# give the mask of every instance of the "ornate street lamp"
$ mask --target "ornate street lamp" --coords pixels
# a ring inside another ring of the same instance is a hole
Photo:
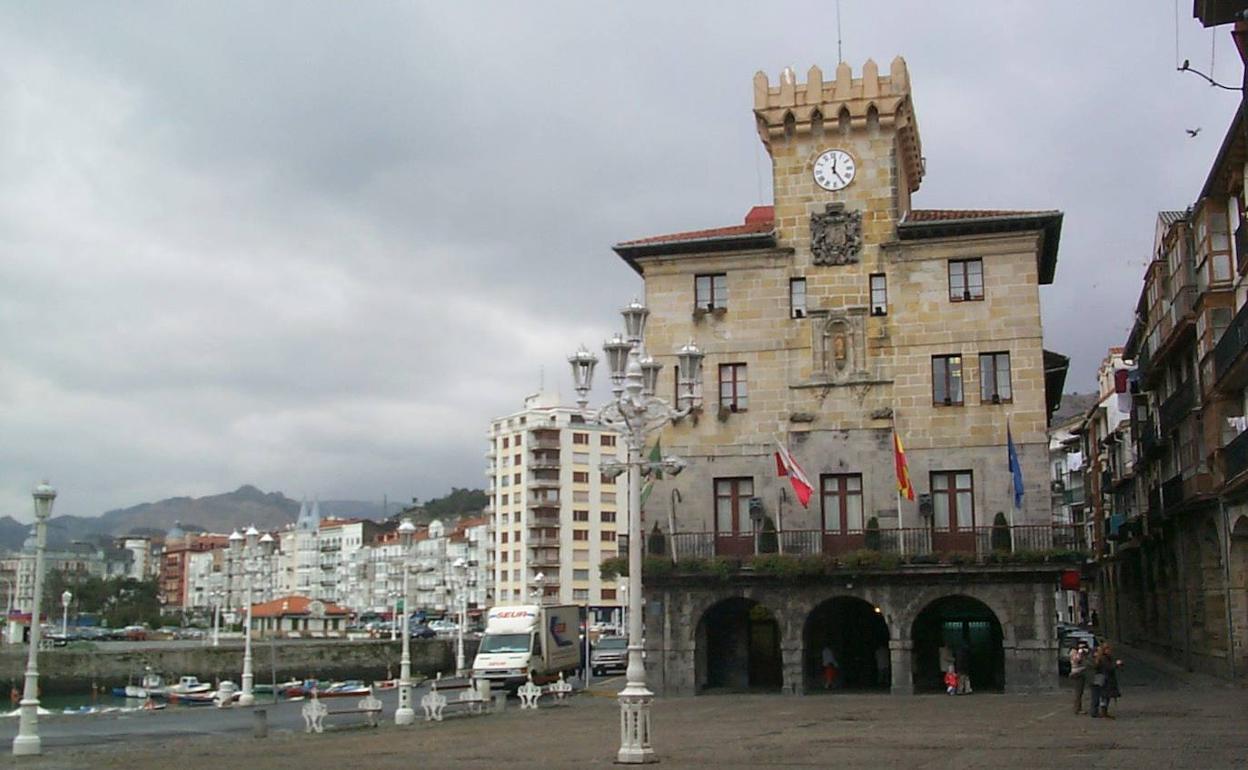
[[[403,603],[402,622],[402,644],[398,707],[395,713],[395,725],[409,725],[414,722],[415,714],[412,705],[411,658],[410,653],[409,589],[410,558],[412,545],[416,528],[410,519],[405,518],[399,526],[398,531],[402,553],[401,560],[403,575],[402,599]]]
[[[40,640],[40,606],[42,598],[44,555],[46,544],[46,522],[50,515],[56,491],[45,481],[33,490],[34,508],[36,523],[35,567],[27,667],[25,672],[24,693],[19,705],[19,728],[12,744],[12,754],[17,755],[41,755],[41,740],[38,734],[38,680],[37,657]]]
[[[67,625],[68,609],[73,597],[72,592],[67,589],[61,594],[61,599],[63,610],[62,637],[67,637]]]
[[[591,416],[592,420],[623,435],[628,451],[626,462],[617,464],[628,470],[628,504],[629,570],[627,587],[628,663],[625,688],[618,694],[621,708],[621,743],[617,756],[617,763],[648,763],[657,761],[650,739],[652,691],[648,690],[643,659],[641,563],[642,542],[640,503],[641,476],[657,468],[676,473],[685,466],[681,459],[670,456],[657,464],[642,459],[647,437],[700,408],[702,353],[691,341],[676,352],[680,374],[677,391],[678,409],[655,396],[661,364],[644,353],[644,334],[650,310],[635,300],[621,311],[625,322],[625,335],[617,334],[603,345],[612,382],[613,399]],[[583,348],[569,358],[581,410],[585,413],[596,359]]]
[[[244,577],[244,595],[246,606],[244,627],[244,654],[240,693],[237,705],[245,707],[255,704],[252,652],[252,590],[259,548],[259,533],[254,526],[250,526],[243,537],[242,553]],[[231,535],[231,548],[239,541],[235,539],[236,532]]]
[[[467,562],[460,556],[452,563],[453,573],[456,579],[458,620],[457,635],[457,676],[463,676],[465,669],[465,660],[463,639],[464,627],[466,620],[466,600],[465,593],[467,585],[467,577],[466,572]]]

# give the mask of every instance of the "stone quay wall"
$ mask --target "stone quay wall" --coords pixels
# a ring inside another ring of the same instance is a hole
[[[38,660],[41,690],[48,694],[77,694],[89,692],[93,685],[105,689],[138,682],[148,667],[164,676],[167,682],[189,674],[209,682],[222,680],[241,681],[243,644],[235,641],[218,647],[157,644],[110,650],[106,644],[90,649],[63,648],[41,651]],[[310,678],[325,680],[360,679],[368,681],[399,676],[402,642],[385,640],[338,641],[290,640],[270,645],[266,640],[253,643],[253,670],[257,684],[279,681]],[[411,640],[412,675],[416,676],[452,675],[455,670],[455,639]],[[21,689],[27,658],[26,646],[0,650],[0,686],[7,684]],[[478,644],[477,640],[464,639],[465,659],[470,665]]]

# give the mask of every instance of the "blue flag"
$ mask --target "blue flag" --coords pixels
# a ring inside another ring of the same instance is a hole
[[[1007,445],[1009,469],[1012,477],[1013,499],[1015,508],[1021,508],[1024,492],[1024,487],[1021,466],[1016,448],[1012,439],[1012,433],[1007,422]]]

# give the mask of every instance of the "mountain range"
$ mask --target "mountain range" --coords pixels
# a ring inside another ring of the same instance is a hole
[[[98,536],[113,537],[126,535],[143,536],[163,535],[178,522],[187,531],[227,532],[253,525],[262,530],[277,529],[296,521],[300,503],[279,492],[266,493],[249,484],[231,492],[197,498],[176,497],[109,511],[95,518],[69,515],[53,516],[48,523],[48,548],[55,549],[74,541],[90,540]],[[381,520],[401,509],[400,504],[369,501],[325,500],[318,502],[322,516],[363,518]],[[18,522],[10,516],[0,517],[0,550],[18,550],[30,533],[31,525]]]

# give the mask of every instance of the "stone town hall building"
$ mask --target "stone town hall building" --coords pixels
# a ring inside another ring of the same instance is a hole
[[[690,462],[683,475],[658,481],[646,507],[647,549],[674,557],[675,568],[646,574],[647,663],[651,683],[670,694],[749,688],[804,692],[818,685],[822,649],[829,646],[841,665],[841,685],[909,692],[938,687],[944,656],[966,647],[976,688],[1015,691],[1055,687],[1057,680],[1054,592],[1065,569],[1054,550],[1076,548],[1075,534],[1050,522],[1046,423],[1060,396],[1068,359],[1043,350],[1039,286],[1053,283],[1062,217],[1059,211],[941,210],[911,207],[926,172],[907,67],[899,57],[884,74],[869,60],[856,78],[844,62],[829,81],[813,66],[803,84],[787,69],[776,87],[760,72],[754,79],[754,118],[773,165],[774,206],[756,206],[739,225],[625,241],[614,250],[643,277],[650,315],[646,346],[665,366],[659,394],[675,390],[675,350],[691,338],[705,353],[703,411],[666,429],[661,445]],[[815,488],[808,509],[799,505],[773,459],[777,441],[788,446]],[[904,444],[917,500],[898,499],[893,453],[894,430]],[[1007,449],[1007,424],[1017,449],[1025,493],[1016,508]],[[754,555],[775,552],[806,558],[789,561]]]

